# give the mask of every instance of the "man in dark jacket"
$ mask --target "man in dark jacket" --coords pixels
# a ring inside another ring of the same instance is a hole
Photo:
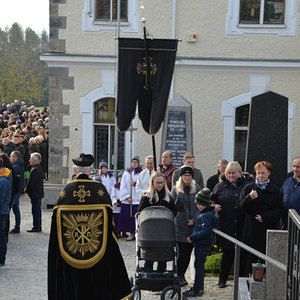
[[[94,157],[89,154],[81,154],[79,158],[72,159],[75,165],[74,170],[78,177],[66,185],[60,194],[53,211],[49,244],[48,263],[48,300],[69,299],[89,299],[108,300],[127,299],[132,296],[130,284],[124,262],[120,252],[116,236],[116,231],[113,221],[113,217],[111,199],[104,185],[98,181],[94,181],[89,178],[94,161]]]
[[[40,153],[40,151],[38,145],[36,143],[35,137],[33,137],[29,139],[29,152],[32,153],[36,152]]]
[[[26,232],[41,232],[42,230],[41,223],[42,219],[41,212],[41,201],[44,196],[43,183],[44,175],[43,170],[40,164],[41,162],[41,154],[36,152],[31,154],[29,162],[31,167],[31,169],[25,191],[29,196],[31,200],[32,207],[33,223],[33,228]]]
[[[3,143],[5,146],[4,153],[8,155],[9,157],[11,153],[11,152],[17,149],[15,149],[15,144],[11,142],[9,138],[5,138],[3,139]]]
[[[24,159],[25,151],[24,147],[23,146],[20,142],[19,136],[18,134],[14,134],[13,137],[13,142],[15,145],[15,150],[19,151],[21,154],[21,158]]]
[[[220,159],[218,163],[218,173],[208,178],[206,185],[207,189],[208,188],[212,191],[214,189],[215,185],[219,183],[219,178],[220,174],[224,173],[228,164],[228,161],[225,159]]]
[[[157,168],[157,171],[159,171],[163,173],[167,182],[168,189],[171,191],[172,187],[172,176],[174,171],[177,170],[177,167],[172,164],[173,156],[173,154],[169,151],[165,151],[162,155],[162,165],[159,165],[159,168]]]
[[[300,155],[293,160],[293,172],[292,176],[285,180],[285,181],[281,188],[281,195],[282,193],[285,208],[285,212],[283,218],[283,222],[282,229],[287,229],[288,217],[288,213],[289,209],[295,209],[299,215],[300,213]]]
[[[183,161],[182,160],[183,165],[187,165],[192,167],[194,172],[193,180],[198,184],[201,189],[205,188],[204,187],[203,177],[201,171],[198,169],[194,167],[195,159],[194,155],[191,153],[188,152],[184,154]],[[176,183],[179,179],[180,175],[180,169],[177,169],[177,170],[173,172],[172,181],[172,187],[176,185]]]
[[[45,175],[47,171],[47,150],[45,144],[43,142],[43,137],[39,135],[35,137],[35,139],[40,151],[39,152],[41,155],[42,159],[41,164],[44,174],[44,178],[46,178]]]
[[[15,176],[14,181],[15,179],[13,201],[11,206],[15,215],[15,225],[14,229],[11,230],[10,233],[20,233],[20,228],[21,216],[19,206],[19,199],[24,189],[24,185],[25,181],[24,176],[24,162],[22,158],[21,159],[21,154],[20,152],[15,150],[11,153],[10,157],[10,161],[12,162],[14,170],[15,170]]]
[[[23,157],[24,163],[24,171],[28,171],[29,169],[29,163],[30,155],[28,142],[27,140],[24,132],[21,132],[19,135],[20,142],[24,148],[25,149],[24,158]]]

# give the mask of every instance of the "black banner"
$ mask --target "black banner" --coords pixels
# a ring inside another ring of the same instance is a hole
[[[138,102],[138,107],[139,117],[142,123],[144,130],[149,134],[154,135],[159,131],[161,124],[164,120],[176,57],[177,45],[178,40],[154,39],[147,39],[148,57],[148,62],[149,70],[147,70],[147,66],[145,46],[145,42],[143,39],[125,38],[119,38],[119,59],[118,82],[118,98],[116,115],[118,128],[121,133],[127,130],[135,116],[136,102]]]

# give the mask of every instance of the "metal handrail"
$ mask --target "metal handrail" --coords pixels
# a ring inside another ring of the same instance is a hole
[[[300,217],[296,210],[294,209],[289,209],[289,218],[291,218],[296,226],[298,227],[299,230],[300,228]]]
[[[266,261],[267,261],[274,265],[278,268],[286,272],[287,270],[287,266],[270,257],[258,251],[242,242],[232,237],[217,229],[213,229],[214,232],[219,235],[225,238],[231,242],[237,245],[242,248]]]
[[[286,272],[287,272],[287,266],[268,256],[258,251],[253,248],[234,238],[217,229],[213,229],[214,233],[215,233],[235,244],[235,254],[234,275],[234,295],[233,299],[238,300],[239,277],[240,253],[240,248],[242,248],[249,252],[266,261],[267,261],[278,268]],[[299,225],[300,227],[300,218],[296,220],[299,220]]]

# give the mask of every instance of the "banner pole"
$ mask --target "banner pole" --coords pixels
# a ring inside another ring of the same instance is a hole
[[[146,87],[148,88],[148,97],[150,106],[152,109],[152,88],[150,78],[151,78],[149,62],[148,53],[147,36],[146,31],[146,27],[145,22],[146,24],[146,19],[144,18],[142,18],[143,27],[144,35],[145,50],[146,58],[145,60],[146,64],[147,79],[147,83]],[[155,139],[155,135],[152,135],[152,145],[153,151],[154,165],[154,169],[156,172],[157,167],[156,162],[156,154]],[[151,133],[151,127],[150,129],[150,135]]]

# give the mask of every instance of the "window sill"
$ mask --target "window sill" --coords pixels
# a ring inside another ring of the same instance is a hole
[[[286,25],[282,24],[266,24],[262,25],[256,24],[238,24],[237,28],[241,28],[258,29],[285,29],[286,27]]]

